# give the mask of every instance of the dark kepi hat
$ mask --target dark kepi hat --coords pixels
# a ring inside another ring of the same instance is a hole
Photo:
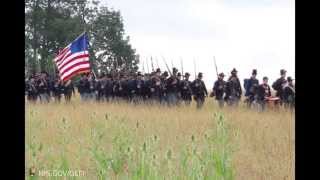
[[[268,80],[268,77],[265,76],[264,78],[263,76],[263,80]]]
[[[185,76],[189,76],[191,75],[187,72],[186,71]]]
[[[167,77],[168,76],[168,72],[166,71],[164,71],[163,75]]]
[[[285,69],[281,69],[280,72],[281,75],[285,74],[287,71]]]
[[[173,71],[174,72],[178,72],[178,71],[174,66]]]
[[[141,72],[139,71],[137,74],[137,76],[142,76]]]
[[[161,71],[159,67],[158,69],[157,67],[156,72],[159,72],[160,74]]]
[[[257,75],[257,71],[258,70],[254,69],[253,68],[252,75]]]
[[[234,67],[233,70],[230,72],[233,74],[238,72]]]
[[[181,76],[181,73],[179,72],[178,71],[177,76]]]
[[[290,77],[287,77],[287,81],[290,82],[294,81],[293,80],[292,77],[288,76]]]
[[[198,77],[203,77],[203,73],[199,72],[198,75]]]
[[[223,74],[225,73],[221,73],[217,76],[222,77],[226,76]]]

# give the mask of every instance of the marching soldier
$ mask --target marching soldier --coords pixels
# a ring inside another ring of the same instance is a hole
[[[178,104],[178,100],[179,84],[179,80],[177,76],[177,74],[178,70],[175,68],[173,68],[172,73],[173,73],[171,77],[168,78],[166,82],[167,88],[168,104],[171,105],[176,105]]]
[[[272,85],[272,87],[276,92],[276,97],[279,97],[280,99],[280,104],[281,106],[284,100],[283,91],[282,84],[283,86],[286,82],[286,73],[287,71],[283,69],[281,69],[280,72],[281,77],[275,81]]]
[[[145,85],[143,80],[143,76],[142,76],[141,72],[139,72],[137,73],[137,77],[133,82],[133,101],[135,104],[140,103],[143,99],[144,94],[143,89]]]
[[[55,102],[60,102],[63,88],[62,86],[63,86],[60,79],[58,78],[60,77],[57,77],[54,82],[53,89],[52,87],[53,96],[55,100]]]
[[[80,94],[80,96],[81,100],[85,100],[84,90],[85,78],[86,78],[85,74],[81,74],[80,80],[78,81],[76,86],[79,94]]]
[[[148,73],[147,75],[145,72],[144,76],[144,80],[143,95],[143,99],[146,103],[147,100],[148,102],[151,96],[151,84],[152,82],[150,77]]]
[[[44,70],[40,75],[39,78],[36,83],[37,83],[38,91],[40,97],[40,101],[43,103],[48,103],[50,100],[50,91],[49,82],[47,80],[47,74]]]
[[[105,100],[105,95],[106,89],[105,91],[107,80],[106,82],[106,77],[105,73],[101,73],[100,79],[98,81],[97,79],[96,85],[96,89],[98,92],[97,97],[97,101],[102,102]]]
[[[128,103],[130,101],[131,97],[131,93],[130,84],[129,84],[131,80],[131,77],[127,76],[129,75],[124,75],[124,76],[121,82],[122,82],[123,91],[123,95],[124,101],[125,99]]]
[[[166,104],[168,102],[167,93],[167,86],[166,82],[169,75],[167,71],[164,71],[161,76],[160,78],[161,80],[161,94],[160,103],[162,104]]]
[[[183,78],[182,80],[182,75],[179,71],[177,74],[178,82],[178,89],[177,98],[178,96],[177,101],[177,105],[180,105],[182,100],[181,89],[182,91],[182,82]]]
[[[69,80],[64,83],[63,92],[65,99],[66,102],[70,102],[71,100],[72,94],[75,94],[75,91],[74,86],[71,80]]]
[[[161,80],[159,76],[155,75],[151,77],[151,82],[150,86],[151,98],[152,102],[156,102],[160,103],[161,97]]]
[[[214,95],[216,100],[217,100],[220,108],[223,108],[224,104],[224,98],[226,86],[226,81],[222,80],[224,79],[224,73],[220,73],[218,76],[218,80],[214,83],[213,92]]]
[[[192,83],[192,87],[194,98],[197,104],[197,109],[200,109],[203,105],[205,101],[205,97],[208,95],[206,87],[203,81],[202,82],[203,74],[201,72],[198,74],[198,78],[193,81]]]
[[[121,75],[116,76],[114,83],[113,89],[114,95],[116,100],[120,100],[123,96],[124,97],[123,81],[123,74],[119,74]]]
[[[30,76],[28,81],[27,82],[26,86],[27,94],[27,100],[33,103],[35,103],[37,101],[38,91],[36,85],[36,81],[34,77],[35,76]]]
[[[104,93],[105,97],[105,98],[107,101],[108,103],[111,99],[112,101],[113,95],[114,97],[113,93],[113,89],[114,83],[112,79],[112,75],[111,74],[107,74],[106,78],[105,91]]]
[[[262,111],[266,110],[265,109],[265,106],[267,101],[270,96],[271,98],[271,89],[269,85],[268,84],[268,79],[267,77],[263,77],[263,82],[262,84],[258,86],[257,91],[257,102],[259,105]]]
[[[231,71],[231,75],[226,85],[226,93],[225,100],[226,100],[228,105],[233,106],[233,105],[238,106],[238,104],[240,100],[242,92],[241,85],[238,77],[237,76],[237,70],[235,68]]]
[[[82,88],[83,100],[86,101],[90,99],[90,85],[88,77],[89,77],[89,73],[87,74],[85,74],[82,79],[82,82],[80,81],[82,85],[81,86]]]
[[[186,103],[185,104],[189,106],[191,103],[192,99],[192,95],[191,82],[189,80],[190,74],[187,72],[186,71],[184,78],[186,78],[182,81],[181,82],[181,96],[182,100]]]
[[[245,96],[247,97],[246,102],[248,103],[248,107],[251,107],[252,102],[255,100],[256,91],[258,86],[259,86],[259,81],[256,77],[257,75],[257,71],[255,68],[252,72],[252,75],[250,79],[246,79],[244,80]]]
[[[285,85],[283,89],[283,93],[284,103],[285,107],[288,107],[292,109],[295,107],[295,89],[293,83],[293,79],[290,77],[287,78],[287,83]]]
[[[97,98],[96,93],[97,95],[96,90],[96,80],[93,74],[91,73],[90,72],[88,79],[88,83],[89,87],[88,92],[88,99],[91,100],[96,100],[96,96]]]

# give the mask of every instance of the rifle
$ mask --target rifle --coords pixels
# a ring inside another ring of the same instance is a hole
[[[148,74],[150,73],[148,63],[148,61],[146,61]]]
[[[171,76],[172,76],[172,74],[169,67],[168,66],[163,56],[162,57],[162,58],[165,64],[167,69]]]
[[[159,68],[159,66],[158,59],[156,57],[157,68]]]
[[[195,78],[195,80],[197,76],[196,75],[196,66],[195,59],[193,60],[194,64],[194,68]]]
[[[218,79],[218,71],[216,63],[215,56],[214,57],[214,63],[216,71],[217,77]]]
[[[181,57],[180,61],[181,65],[182,76],[184,76],[183,67],[183,62]]]
[[[152,57],[151,55],[151,60],[152,72],[156,71],[154,69]]]
[[[172,68],[174,67],[172,58],[171,60]]]
[[[145,75],[145,72],[144,61],[142,61],[142,70]]]

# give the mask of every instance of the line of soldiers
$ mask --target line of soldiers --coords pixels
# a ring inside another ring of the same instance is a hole
[[[289,107],[293,109],[295,106],[295,88],[291,77],[286,78],[286,70],[282,69],[281,68],[280,73],[281,77],[272,84],[272,88],[276,91],[276,97],[271,96],[271,89],[268,83],[268,77],[263,77],[263,82],[259,85],[259,81],[256,77],[257,75],[257,71],[255,68],[252,72],[252,76],[248,79],[244,79],[245,101],[250,109],[254,105],[258,105],[262,111],[264,110],[267,102],[273,102],[277,105],[284,105],[285,107]],[[224,81],[224,76],[223,72],[218,75],[218,80],[214,84],[213,90],[211,95],[211,97],[215,96],[216,101],[217,100],[220,107],[223,107],[225,102],[231,106],[237,106],[241,98],[242,92],[241,85],[238,77],[237,76],[237,70],[233,69],[229,78],[228,81]]]
[[[208,94],[205,84],[202,80],[203,74],[199,73],[196,79],[192,82],[189,80],[190,74],[185,72],[183,79],[181,73],[175,68],[172,69],[172,73],[170,77],[167,71],[161,73],[160,67],[151,73],[143,75],[141,72],[135,74],[117,73],[101,74],[101,76],[97,79],[92,73],[82,74],[80,80],[74,84],[70,80],[65,83],[60,81],[57,74],[56,79],[50,78],[46,72],[43,72],[39,75],[30,77],[26,82],[26,92],[28,100],[34,102],[39,98],[41,102],[48,102],[53,98],[59,102],[63,94],[67,102],[69,102],[71,98],[76,86],[82,101],[94,100],[99,101],[104,101],[125,100],[129,102],[138,103],[145,102],[165,104],[170,106],[173,105],[179,105],[183,103],[190,106],[193,97],[197,104],[198,109],[204,105],[205,98]]]
[[[60,102],[61,100],[62,94],[64,97],[66,102],[70,102],[71,100],[72,94],[75,94],[75,90],[73,82],[70,80],[66,82],[61,82],[59,78],[54,78],[49,76],[47,72],[44,71],[39,74],[34,74],[32,75],[26,80],[25,85],[25,91],[27,96],[27,100],[34,103],[39,99],[41,103],[49,103],[52,98],[53,97],[56,102]]]
[[[43,72],[39,75],[29,77],[26,83],[26,92],[28,100],[34,102],[39,98],[41,102],[49,102],[52,98],[59,103],[63,94],[67,103],[70,101],[73,93],[74,95],[76,86],[82,101],[97,101],[101,102],[106,101],[108,102],[113,101],[123,100],[137,104],[143,102],[164,104],[170,106],[184,104],[189,106],[194,98],[198,108],[202,107],[208,94],[206,86],[202,79],[204,75],[200,72],[194,81],[190,81],[190,74],[185,72],[184,76],[175,68],[172,69],[172,73],[167,71],[161,72],[160,68],[151,73],[143,75],[141,72],[128,74],[124,73],[110,73],[106,74],[102,73],[98,79],[92,73],[82,74],[79,81],[74,83],[70,80],[62,83],[57,75],[55,79],[49,77],[47,73]],[[224,81],[224,74],[220,73],[217,80],[214,84],[210,97],[215,97],[220,107],[223,107],[225,103],[230,106],[237,106],[241,100],[242,92],[240,81],[237,75],[237,70],[233,69],[228,80]],[[253,104],[259,104],[264,109],[267,102],[271,96],[271,89],[268,83],[268,78],[264,76],[262,85],[256,78],[257,70],[253,70],[252,75],[249,79],[244,79],[244,85],[246,101],[250,108]],[[281,77],[272,86],[277,92],[276,96],[280,99],[280,104],[293,108],[295,93],[291,77],[286,78],[286,71],[281,69]]]

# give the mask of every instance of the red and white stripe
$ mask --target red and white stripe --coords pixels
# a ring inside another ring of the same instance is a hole
[[[84,51],[75,53],[70,52],[70,45],[69,45],[61,51],[54,60],[58,69],[60,78],[63,82],[67,81],[76,75],[85,72],[90,72],[90,68],[89,55],[88,51]]]

